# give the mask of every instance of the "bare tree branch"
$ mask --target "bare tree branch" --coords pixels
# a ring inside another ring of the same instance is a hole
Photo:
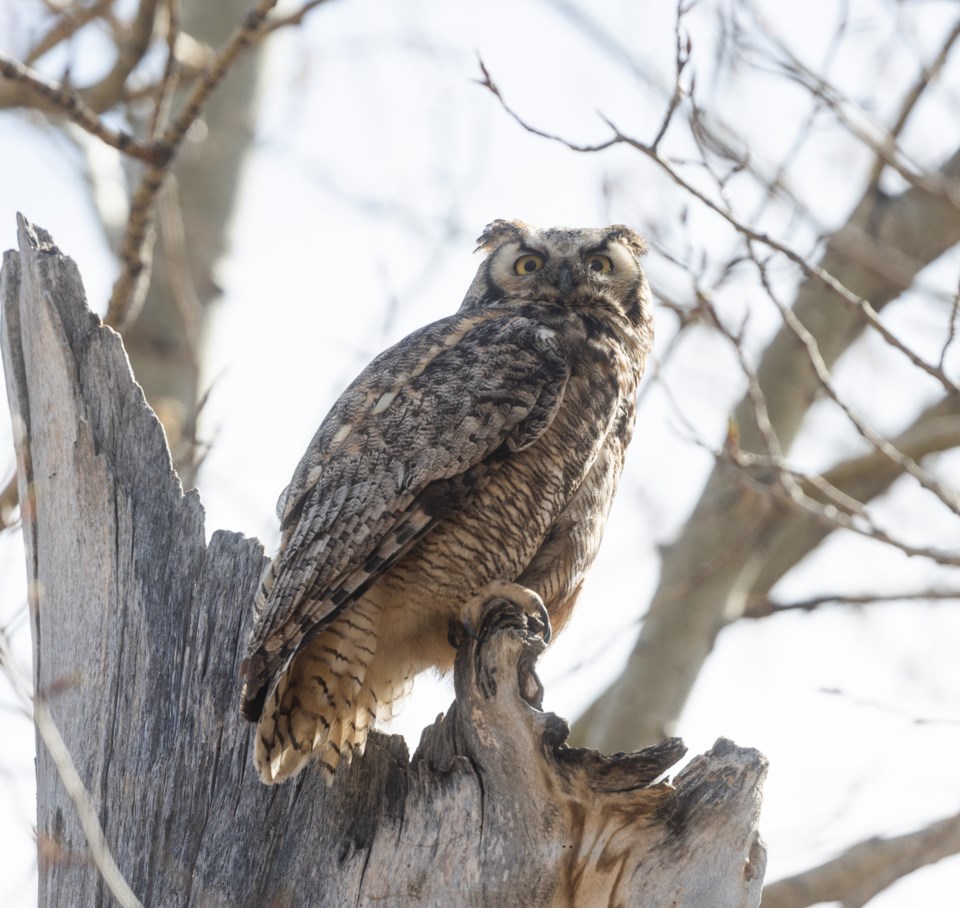
[[[803,558],[811,552],[832,532],[830,528],[797,514],[783,516],[763,534],[763,542],[759,549],[761,565],[751,589],[751,598],[766,598],[774,585]],[[951,396],[945,396],[927,408],[906,428],[890,441],[897,449],[915,460],[960,446],[960,400]],[[838,463],[822,474],[823,481],[858,502],[869,502],[883,494],[901,474],[896,465],[876,451]],[[806,493],[822,501],[820,490],[810,486]]]
[[[480,83],[494,95],[508,114],[527,131],[534,135],[559,143],[573,151],[581,153],[596,153],[621,144],[634,148],[656,163],[681,188],[719,216],[747,240],[751,240],[775,250],[799,267],[807,279],[826,289],[842,300],[882,337],[885,342],[905,355],[911,363],[936,379],[950,392],[960,394],[960,388],[940,369],[928,363],[906,345],[880,321],[877,305],[871,305],[869,294],[859,295],[834,275],[843,271],[827,267],[828,255],[822,264],[813,263],[789,246],[765,232],[757,230],[739,218],[723,204],[717,202],[683,176],[675,165],[656,148],[624,134],[610,120],[604,120],[614,133],[612,138],[598,144],[578,144],[529,124],[507,104],[481,59],[480,64],[483,77]],[[937,172],[946,179],[945,185],[960,178],[960,150]],[[923,193],[932,209],[939,204],[955,208],[948,200],[924,187],[914,186],[900,197],[904,199],[912,193]],[[960,240],[960,231],[955,227],[948,237],[959,236],[951,242],[939,242],[946,237],[932,233],[934,225],[927,224],[924,234],[936,236],[934,246],[937,256]],[[920,270],[921,264],[900,246],[888,244],[893,251],[899,251],[904,261],[904,277]],[[871,232],[873,242],[883,244],[882,223]],[[878,207],[878,199],[871,190],[865,199],[870,201],[872,209]],[[857,227],[859,211],[855,211],[847,225]],[[883,301],[893,298],[909,286],[910,280],[905,280],[894,295]],[[960,224],[960,211],[954,211],[953,224]],[[829,366],[833,359],[825,355],[824,360]],[[843,350],[849,342],[850,337],[844,337]]]
[[[919,96],[943,66],[951,48],[960,34],[960,21],[955,25],[931,68],[907,96],[901,108],[895,132],[886,130],[871,118],[858,106],[854,117],[848,111],[855,106],[851,100],[844,97],[825,80],[804,64],[773,31],[762,15],[750,4],[751,13],[758,24],[784,57],[782,65],[790,76],[800,82],[834,114],[839,122],[858,140],[874,153],[876,161],[868,179],[868,185],[875,186],[885,165],[894,170],[909,184],[936,194],[943,194],[953,205],[960,205],[960,191],[949,181],[945,181],[937,175],[928,175],[897,146],[897,138]],[[875,136],[857,120],[870,119],[872,131],[880,135]]]
[[[685,36],[681,29],[681,21],[686,9],[683,4],[683,0],[679,0],[677,7],[675,33],[675,78],[673,90],[659,128],[651,145],[656,150],[667,131],[675,113],[686,93],[681,83],[682,74],[690,59],[691,45],[689,35]]]
[[[946,337],[944,340],[939,359],[939,368],[943,369],[947,354],[957,335],[957,326],[958,314],[960,314],[960,286],[954,295],[952,300],[948,322],[948,328]]]
[[[790,878],[767,885],[763,893],[763,908],[800,908],[826,902],[838,902],[845,908],[859,908],[896,881],[918,869],[960,852],[960,813],[911,833],[891,838],[873,838],[854,845],[833,860]]]
[[[306,15],[314,9],[330,0],[309,0],[298,9],[285,15],[269,16],[260,28],[258,38],[261,38],[278,29],[288,26],[301,24]]]
[[[10,82],[0,84],[0,107],[38,106],[48,112],[61,112],[83,128],[105,141],[112,131],[97,121],[97,115],[114,106],[121,98],[129,76],[144,57],[151,43],[159,0],[141,0],[134,19],[122,29],[122,39],[118,41],[117,58],[111,70],[100,81],[75,91],[63,85],[53,85],[9,57],[1,58],[5,64],[0,71]],[[137,143],[123,147],[110,141],[112,146],[128,154],[148,160]],[[61,40],[74,33],[65,28]],[[28,59],[36,60],[40,56],[35,50]]]
[[[80,92],[46,80],[26,66],[5,54],[0,53],[0,74],[8,80],[13,90],[4,92],[5,98],[0,99],[0,107],[24,105],[31,102],[42,102],[31,105],[49,112],[58,112],[83,129],[124,154],[155,165],[166,164],[173,152],[160,142],[139,143],[135,137],[126,131],[113,129],[105,124],[93,109],[85,103]],[[6,87],[0,82],[0,89]]]
[[[323,0],[312,0],[293,13],[267,20],[278,0],[259,0],[192,86],[179,113],[167,125],[168,113],[177,79],[176,45],[180,33],[178,3],[164,0],[163,7],[167,13],[167,60],[163,76],[157,86],[149,141],[139,142],[128,132],[108,127],[97,114],[125,96],[127,78],[149,49],[161,0],[141,0],[134,18],[125,31],[114,67],[101,81],[80,91],[46,80],[15,59],[0,54],[0,73],[8,82],[0,82],[0,108],[28,104],[48,111],[61,113],[83,129],[122,152],[148,164],[132,196],[129,218],[119,249],[121,272],[113,287],[105,321],[113,327],[124,328],[140,309],[149,277],[154,231],[152,223],[156,197],[166,178],[170,164],[209,97],[245,49],[281,26],[300,23],[308,12],[320,5]],[[61,35],[61,40],[72,34],[73,23],[51,31],[43,46]]]
[[[574,729],[574,739],[614,751],[667,737],[727,615],[742,613],[744,598],[761,566],[762,536],[777,505],[758,491],[746,495],[737,478],[718,465],[681,537],[665,550],[660,585],[645,619],[639,640],[622,676],[596,700]],[[915,185],[896,197],[886,197],[868,189],[843,228],[831,238],[819,263],[813,264],[784,243],[748,225],[685,178],[658,150],[627,136],[611,124],[614,137],[595,145],[580,145],[529,125],[507,105],[482,62],[482,83],[524,129],[581,153],[594,153],[621,143],[634,148],[655,162],[681,188],[717,214],[746,239],[766,245],[799,266],[805,276],[790,315],[818,344],[820,361],[828,370],[866,324],[954,396],[960,389],[942,370],[924,361],[881,322],[878,311],[907,287],[922,267],[960,241],[960,212],[947,198]],[[797,334],[786,325],[768,347],[756,374],[781,447],[788,450],[822,384],[808,357],[797,357]],[[866,239],[879,250],[895,250],[900,263],[898,281],[849,255],[850,236],[862,246]],[[764,443],[754,416],[754,403],[748,396],[733,415],[744,450],[759,450]],[[943,164],[938,174],[949,181],[960,177],[960,150]],[[837,297],[848,305],[838,308]]]
[[[180,0],[164,0],[164,7],[167,17],[166,44],[167,54],[163,74],[154,94],[155,102],[147,134],[153,141],[160,138],[168,122],[174,96],[179,80],[179,63],[175,49],[181,33],[181,23]]]
[[[81,779],[67,747],[54,722],[49,710],[42,699],[34,699],[34,724],[56,766],[59,776],[77,811],[79,820],[90,848],[90,856],[99,871],[104,882],[122,908],[142,908],[142,904],[137,898],[124,878],[113,856],[88,792]]]
[[[893,547],[910,556],[921,556],[941,565],[960,566],[960,553],[955,549],[933,548],[911,544],[888,533],[873,522],[857,502],[850,511],[839,508],[833,501],[823,504],[804,493],[799,481],[801,476],[792,474],[783,462],[773,462],[768,458],[760,458],[740,450],[732,443],[715,453],[719,463],[733,465],[733,479],[756,496],[769,496],[774,502],[788,505],[802,515],[819,523],[829,532],[838,529],[844,529]],[[777,475],[777,482],[754,479],[751,475],[754,467],[768,464],[774,465]],[[740,616],[742,607],[742,597],[737,597],[741,604],[738,609],[729,609],[723,624]],[[769,521],[775,523],[780,519],[780,515],[768,510]],[[809,484],[815,481],[809,477],[803,477]]]
[[[869,184],[877,185],[886,163],[886,157],[893,154],[893,144],[897,141],[923,94],[941,72],[955,43],[960,36],[960,21],[958,21],[946,37],[937,55],[928,67],[924,68],[915,84],[905,96],[896,120],[889,130],[883,156],[879,154],[868,177]]]
[[[128,223],[120,247],[121,272],[114,284],[105,320],[108,325],[120,329],[137,313],[143,301],[149,276],[153,203],[166,177],[167,166],[151,166],[145,171],[133,195]],[[278,0],[261,0],[236,28],[211,65],[194,85],[180,112],[165,131],[160,141],[169,149],[172,157],[182,143],[189,129],[198,118],[205,102],[227,73],[239,55],[256,40],[261,26]]]
[[[783,455],[779,440],[770,419],[762,389],[744,351],[741,338],[728,329],[707,299],[700,302],[700,308],[709,314],[713,326],[731,342],[748,383],[747,398],[753,405],[755,421],[766,448],[766,455],[743,451],[739,443],[738,426],[733,422],[723,448],[712,452],[719,462],[728,461],[742,470],[735,479],[760,494],[769,494],[828,529],[843,528],[898,548],[907,555],[927,557],[941,564],[960,565],[960,556],[945,550],[910,545],[894,537],[876,525],[861,502],[839,489],[822,476],[800,474],[792,468]],[[754,260],[761,272],[763,286],[781,310],[782,316],[804,344],[825,390],[872,445],[877,453],[891,463],[895,469],[913,475],[923,487],[938,495],[946,506],[958,512],[952,493],[893,444],[880,436],[853,412],[840,398],[820,357],[814,340],[803,328],[791,320],[791,313],[777,301],[767,279],[764,266],[754,256]]]
[[[752,619],[764,618],[791,611],[812,611],[824,605],[832,604],[852,606],[909,601],[960,601],[960,590],[931,590],[930,589],[896,594],[843,594],[821,595],[791,602],[782,602],[751,596],[742,617]]]
[[[91,21],[102,16],[112,6],[112,0],[97,0],[89,6],[73,6],[62,11],[56,21],[42,38],[34,44],[30,51],[26,54],[23,61],[27,66],[31,66],[52,49],[70,38]]]
[[[769,297],[778,308],[785,323],[801,343],[819,381],[821,387],[859,432],[877,451],[935,495],[951,510],[960,517],[960,497],[925,471],[909,456],[905,455],[878,433],[845,402],[834,388],[828,368],[821,355],[817,339],[799,320],[791,309],[779,301],[771,286],[763,264],[754,258],[760,271],[761,282]]]
[[[140,0],[135,17],[123,31],[123,38],[117,45],[118,56],[111,70],[99,81],[84,89],[83,94],[85,101],[91,108],[99,113],[111,108],[120,99],[128,78],[147,53],[153,36],[160,0]]]
[[[143,908],[121,873],[112,854],[89,793],[80,776],[43,696],[31,696],[28,683],[11,660],[7,639],[0,639],[0,667],[23,704],[32,705],[32,719],[38,733],[53,761],[61,781],[77,811],[78,819],[90,849],[90,856],[106,885],[122,908]]]

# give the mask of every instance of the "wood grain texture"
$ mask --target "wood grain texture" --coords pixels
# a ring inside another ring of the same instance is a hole
[[[19,253],[6,253],[2,276],[2,351],[16,437],[34,645],[34,682],[69,749],[123,876],[144,906],[593,905],[757,906],[765,859],[756,831],[765,760],[756,752],[721,742],[678,775],[673,786],[655,781],[683,752],[675,739],[639,754],[608,757],[564,747],[566,723],[536,707],[542,692],[533,669],[542,644],[528,635],[505,600],[494,600],[457,650],[455,705],[429,729],[411,763],[403,739],[373,733],[364,757],[342,771],[330,789],[312,769],[279,788],[261,785],[251,762],[252,731],[236,714],[239,662],[253,619],[250,607],[265,560],[259,542],[221,531],[205,542],[202,506],[195,492],[184,493],[171,466],[162,431],[131,376],[120,338],[87,310],[77,270],[43,231],[19,220]],[[70,798],[43,748],[38,755],[38,837],[41,843],[40,904],[110,905]]]

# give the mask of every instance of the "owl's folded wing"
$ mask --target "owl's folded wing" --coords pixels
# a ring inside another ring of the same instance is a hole
[[[532,319],[501,310],[487,309],[444,319],[415,332],[376,358],[344,392],[317,432],[281,500],[282,546],[263,578],[257,601],[257,620],[244,664],[245,681],[241,709],[246,718],[256,720],[272,687],[290,659],[348,603],[359,596],[437,523],[469,501],[473,492],[507,455],[534,443],[551,422],[562,399],[568,375],[567,359],[552,331]]]

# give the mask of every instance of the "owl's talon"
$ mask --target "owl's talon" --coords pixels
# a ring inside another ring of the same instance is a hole
[[[454,649],[458,649],[464,640],[468,639],[479,640],[476,630],[468,618],[462,617],[460,619],[451,617],[448,623],[448,641]]]
[[[480,593],[465,604],[457,623],[465,634],[473,639],[487,637],[496,628],[506,626],[524,630],[529,634],[541,638],[547,645],[553,635],[548,611],[541,598],[536,592],[516,583],[505,581],[493,581],[483,588]],[[450,636],[451,644],[458,645],[464,638]]]
[[[536,616],[526,613],[528,628],[533,634],[542,638],[545,645],[549,645],[552,639],[553,633],[552,626],[548,610],[538,595],[537,600],[539,603],[539,612]]]

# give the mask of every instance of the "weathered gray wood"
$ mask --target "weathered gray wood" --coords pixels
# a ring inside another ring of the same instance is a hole
[[[311,770],[279,788],[259,783],[250,760],[251,731],[237,715],[239,659],[252,618],[249,605],[265,559],[259,542],[221,531],[205,543],[202,506],[195,492],[182,492],[160,428],[130,373],[120,339],[87,310],[77,268],[54,247],[48,233],[19,220],[19,254],[6,253],[0,285],[3,304],[2,349],[16,437],[34,645],[34,686],[66,743],[118,866],[138,899],[147,906],[544,905],[757,906],[765,859],[756,829],[765,761],[759,753],[723,741],[691,763],[671,785],[654,782],[684,751],[676,739],[637,754],[609,757],[564,747],[568,727],[561,719],[538,710],[541,689],[533,670],[542,643],[527,634],[503,600],[491,603],[457,652],[455,706],[427,731],[411,763],[402,738],[374,734],[364,757],[342,772],[329,790]],[[47,750],[38,742],[38,832],[42,854],[40,905],[111,903],[70,798]]]

